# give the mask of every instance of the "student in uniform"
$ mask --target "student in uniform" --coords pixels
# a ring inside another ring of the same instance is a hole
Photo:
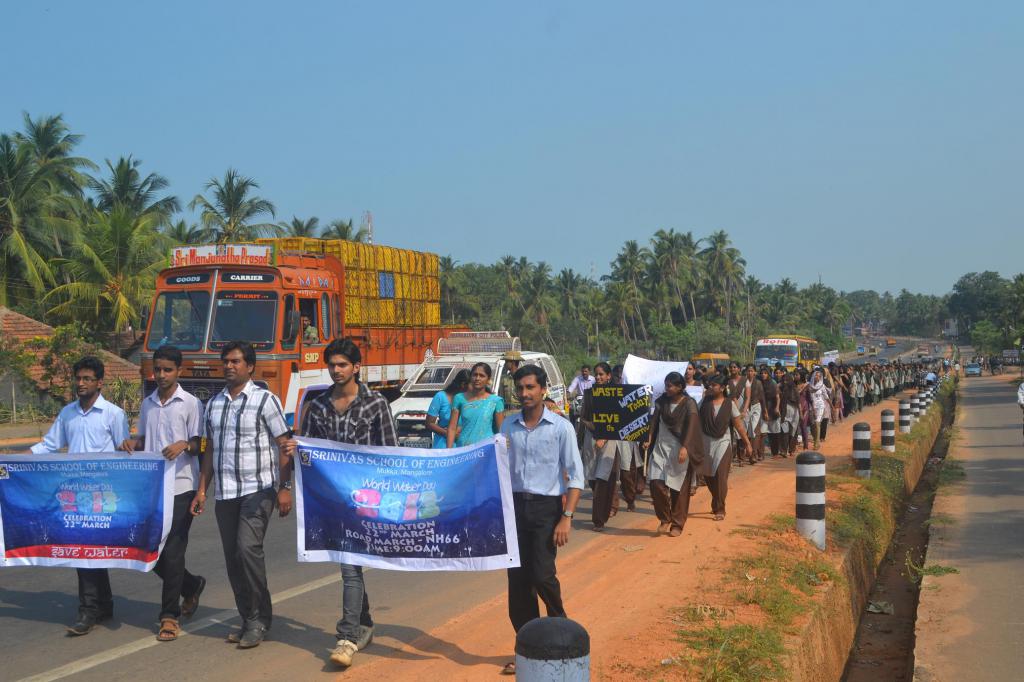
[[[743,424],[740,412],[735,405],[725,394],[727,379],[719,374],[707,380],[708,391],[701,404],[699,411],[704,449],[704,458],[701,468],[712,497],[712,511],[716,521],[724,520],[726,511],[726,500],[728,488],[728,481],[733,453],[732,440],[729,427],[734,429],[746,447],[748,452],[751,452],[749,439]]]

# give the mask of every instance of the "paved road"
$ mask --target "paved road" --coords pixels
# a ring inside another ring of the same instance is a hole
[[[969,680],[976,682],[1021,679],[1024,662],[1024,593],[1020,583],[1024,570],[1024,442],[1021,410],[1016,404],[1015,388],[1009,382],[1011,374],[967,379],[961,382],[960,441],[954,444],[951,454],[962,463],[967,476],[961,484],[942,489],[936,499],[927,564],[957,568],[960,574],[925,578],[919,611],[915,662],[921,680]]]
[[[194,524],[188,553],[189,569],[210,579],[199,611],[185,629],[194,633],[172,643],[157,643],[154,638],[159,602],[160,581],[155,575],[123,570],[112,571],[116,619],[82,638],[65,638],[64,625],[72,621],[77,607],[76,577],[73,569],[45,568],[7,568],[0,571],[0,641],[5,642],[1,680],[25,679],[136,680],[144,669],[151,680],[182,680],[182,665],[194,668],[190,675],[208,679],[280,679],[282,667],[289,671],[283,679],[305,679],[336,670],[328,661],[336,619],[340,616],[341,589],[337,566],[330,564],[301,564],[296,561],[294,517],[272,520],[267,540],[268,572],[275,603],[275,619],[269,641],[257,649],[245,653],[222,640],[238,624],[212,512]],[[397,649],[482,602],[505,594],[504,571],[481,573],[407,573],[369,570],[367,580],[373,613],[378,622],[375,645],[359,655],[368,662],[376,657],[434,658],[436,654],[410,655]],[[590,525],[580,521],[566,557],[585,550],[602,536],[583,530]],[[471,663],[503,664],[508,657],[483,661],[452,644],[444,649],[446,657]],[[589,500],[581,502],[578,518],[589,518]],[[654,514],[646,503],[639,511],[646,516]],[[508,625],[509,654],[515,639]]]

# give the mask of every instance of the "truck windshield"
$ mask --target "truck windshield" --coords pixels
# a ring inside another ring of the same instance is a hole
[[[202,349],[208,315],[210,296],[209,291],[170,291],[160,294],[154,307],[147,346],[148,350],[154,350],[164,345],[173,345],[183,351],[194,351]]]
[[[764,361],[795,362],[797,358],[797,346],[769,345],[758,345],[755,350],[755,360],[756,364],[760,364]]]
[[[224,291],[217,294],[209,345],[211,350],[219,350],[228,342],[234,340],[246,340],[257,350],[267,350],[273,347],[275,327],[277,299],[277,293],[261,291],[255,292]]]

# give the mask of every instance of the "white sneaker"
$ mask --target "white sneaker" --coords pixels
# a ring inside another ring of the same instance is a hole
[[[346,640],[339,640],[330,657],[332,662],[342,667],[349,667],[352,663],[353,656],[358,650],[356,643]]]

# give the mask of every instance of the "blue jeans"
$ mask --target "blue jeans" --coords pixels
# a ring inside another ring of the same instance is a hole
[[[370,614],[368,597],[365,587],[362,567],[341,563],[340,568],[343,580],[343,599],[342,618],[336,623],[336,636],[338,640],[345,640],[356,642],[360,635],[360,626],[373,627],[373,622]]]

